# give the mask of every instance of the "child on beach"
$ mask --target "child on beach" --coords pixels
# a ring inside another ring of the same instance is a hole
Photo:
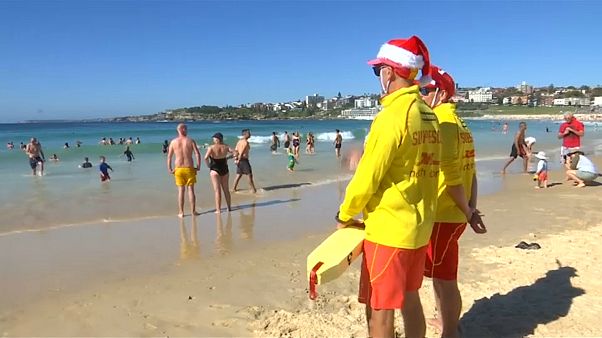
[[[533,179],[537,181],[537,186],[534,188],[547,188],[548,184],[548,167],[547,158],[545,152],[541,151],[533,155],[539,159],[537,166],[536,172]]]
[[[101,182],[110,181],[110,177],[108,172],[109,168],[113,173],[113,170],[110,165],[106,163],[106,157],[104,156],[100,156],[100,167],[99,165],[100,172],[100,176]]]
[[[290,148],[287,148],[288,159],[288,163],[287,168],[291,173],[292,171],[293,173],[295,164],[298,164],[293,148],[289,147]]]

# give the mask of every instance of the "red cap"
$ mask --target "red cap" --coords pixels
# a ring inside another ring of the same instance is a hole
[[[428,88],[437,88],[440,90],[445,90],[451,98],[455,95],[455,83],[452,77],[445,71],[434,65],[430,67],[430,75],[432,79],[425,87]]]

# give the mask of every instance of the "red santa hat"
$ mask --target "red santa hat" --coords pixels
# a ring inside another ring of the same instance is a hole
[[[409,80],[413,81],[419,69],[423,72],[419,83],[424,86],[432,80],[429,75],[430,69],[430,61],[428,49],[422,40],[415,35],[407,39],[393,39],[382,45],[377,55],[376,59],[370,61],[367,63],[374,66],[384,64],[393,67],[397,74]]]
[[[437,88],[440,90],[445,90],[448,94],[451,99],[455,94],[455,83],[450,74],[434,65],[430,67],[430,75],[432,79],[425,87],[428,88]]]

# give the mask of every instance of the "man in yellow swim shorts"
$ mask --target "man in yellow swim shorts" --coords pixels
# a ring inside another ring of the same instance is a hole
[[[167,160],[167,167],[169,172],[174,175],[176,185],[178,188],[178,204],[179,210],[178,217],[184,218],[184,198],[186,190],[188,191],[191,208],[191,214],[196,215],[200,214],[196,210],[196,198],[194,188],[196,181],[196,176],[197,172],[200,168],[201,162],[201,154],[195,141],[187,136],[187,126],[184,124],[179,124],[177,127],[178,136],[172,140],[169,146]],[[175,154],[175,171],[172,167],[172,159]],[[194,161],[192,155],[194,151],[197,166],[194,165]]]

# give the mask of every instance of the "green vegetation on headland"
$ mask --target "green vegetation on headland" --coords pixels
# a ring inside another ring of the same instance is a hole
[[[216,120],[271,120],[294,119],[333,119],[338,117],[343,109],[322,110],[309,108],[303,108],[291,110],[284,112],[278,112],[266,110],[261,107],[253,108],[226,106],[228,107],[208,106],[204,105],[199,107],[180,108],[150,115],[120,117],[109,119],[113,122],[141,122],[164,121],[193,121]]]

